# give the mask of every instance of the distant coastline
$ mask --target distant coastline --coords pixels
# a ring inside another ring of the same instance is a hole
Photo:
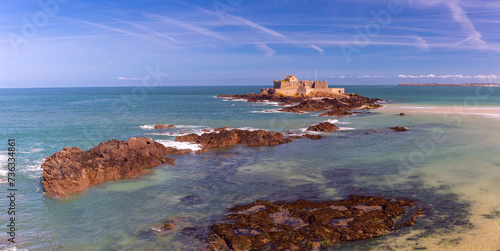
[[[500,83],[474,83],[454,84],[450,84],[430,83],[401,83],[397,85],[400,86],[471,86],[478,87],[476,86],[487,87],[500,87]]]

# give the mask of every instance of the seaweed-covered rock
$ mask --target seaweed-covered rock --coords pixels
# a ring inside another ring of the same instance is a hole
[[[407,131],[409,130],[405,127],[398,126],[394,127],[391,127],[389,128],[397,132]]]
[[[340,242],[361,240],[376,237],[393,231],[401,227],[415,224],[415,218],[421,215],[422,210],[415,207],[413,201],[404,199],[394,200],[373,196],[362,196],[350,195],[348,199],[337,201],[313,202],[302,200],[291,202],[275,202],[259,201],[246,205],[237,206],[229,209],[230,213],[222,223],[210,226],[210,231],[208,237],[208,250],[309,250],[315,248],[332,246]]]

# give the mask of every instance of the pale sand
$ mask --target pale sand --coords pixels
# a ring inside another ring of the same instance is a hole
[[[500,107],[479,107],[455,106],[457,107],[449,106],[412,106],[408,105],[388,104],[383,104],[383,108],[379,108],[381,111],[388,112],[411,114],[412,113],[423,113],[446,114],[458,114],[462,116],[480,116],[498,119],[500,119]]]
[[[474,225],[472,229],[462,229],[458,228],[454,231],[447,233],[438,233],[419,239],[414,243],[406,238],[415,236],[418,232],[412,232],[407,235],[391,240],[391,245],[398,246],[400,250],[412,250],[416,246],[425,247],[429,250],[488,250],[495,251],[500,250],[500,217],[489,219],[484,216],[500,210],[500,170],[493,160],[497,160],[496,150],[492,150],[493,154],[490,158],[469,160],[474,163],[468,163],[467,159],[445,160],[449,165],[444,165],[438,161],[425,164],[418,171],[424,178],[429,187],[437,187],[444,184],[451,186],[451,191],[459,195],[462,200],[470,202],[472,207],[469,220]],[[422,114],[442,114],[445,119],[451,121],[459,119],[465,123],[459,123],[466,129],[468,134],[473,133],[472,143],[477,142],[482,142],[493,148],[499,148],[498,123],[488,122],[500,119],[500,107],[447,107],[411,106],[403,104],[384,104],[384,107],[379,110],[383,113],[394,114],[404,113],[408,116]],[[481,128],[484,130],[477,130],[470,132],[471,128]],[[379,251],[384,248],[375,248]],[[474,177],[472,180],[469,176]]]

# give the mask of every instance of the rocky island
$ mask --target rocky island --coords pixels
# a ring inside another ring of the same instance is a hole
[[[349,111],[356,109],[374,109],[380,107],[378,103],[381,99],[369,98],[356,94],[344,93],[344,88],[328,88],[327,81],[298,81],[294,74],[280,81],[275,81],[274,88],[268,88],[262,89],[260,93],[239,94],[235,95],[222,94],[216,97],[232,99],[243,99],[249,102],[277,102],[281,105],[290,105],[279,110],[279,111],[296,113],[326,111],[318,116],[340,116],[353,115]]]

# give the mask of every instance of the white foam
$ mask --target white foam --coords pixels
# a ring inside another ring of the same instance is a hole
[[[156,142],[160,143],[167,147],[172,147],[178,149],[190,149],[193,151],[197,151],[202,149],[201,145],[187,142],[179,142],[171,140],[156,140]]]
[[[268,109],[270,110],[256,111],[250,111],[250,113],[282,113],[282,111],[278,111],[281,109]]]
[[[3,167],[7,166],[8,161],[8,157],[7,152],[3,151],[1,151],[0,154],[0,168],[4,168]]]
[[[351,122],[347,122],[343,121],[345,122],[337,122],[337,124],[341,124],[346,125],[351,124]]]
[[[339,130],[344,131],[351,130],[355,130],[355,128],[347,127],[339,127]]]
[[[199,125],[175,125],[175,128],[188,129],[206,128],[205,126]]]
[[[139,127],[142,129],[149,130],[153,130],[154,129],[154,125],[143,125]]]
[[[263,103],[269,105],[278,106],[279,104],[279,102],[274,102],[266,100],[263,101],[259,103]]]
[[[327,122],[331,123],[335,124],[333,123],[338,123],[339,121],[335,119],[329,119],[325,121],[322,122]]]
[[[230,128],[229,130],[239,129],[240,130],[246,130],[250,131],[261,130],[259,129],[258,129],[250,127],[242,127],[240,128]]]

